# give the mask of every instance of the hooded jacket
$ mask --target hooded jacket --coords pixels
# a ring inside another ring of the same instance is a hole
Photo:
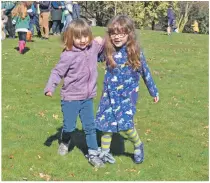
[[[64,81],[61,91],[61,99],[66,101],[77,100],[84,100],[90,98],[96,97],[96,85],[98,73],[97,72],[97,63],[98,53],[102,51],[103,45],[98,44],[94,39],[92,43],[83,50],[73,47],[71,51],[65,51],[61,54],[60,59],[58,63],[52,71],[47,84],[44,90],[44,93],[49,92],[54,92],[56,87],[60,82],[63,77]]]

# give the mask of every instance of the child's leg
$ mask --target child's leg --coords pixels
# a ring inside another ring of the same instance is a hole
[[[105,132],[101,138],[101,145],[102,151],[109,152],[110,151],[110,147],[112,139],[112,133],[106,132]]]
[[[143,162],[144,158],[144,153],[143,144],[140,139],[138,134],[135,128],[131,129],[130,129],[126,131],[125,132],[131,142],[133,142],[134,146],[134,161],[135,163],[139,163]]]
[[[86,100],[82,101],[81,106],[80,115],[80,120],[81,118],[83,128],[86,136],[86,140],[88,148],[88,149],[97,150],[98,150],[98,147],[96,135],[96,130],[94,120],[93,102],[93,100],[91,99]]]
[[[89,99],[81,101],[80,111],[79,115],[82,122],[82,124],[86,137],[86,142],[88,147],[89,161],[93,166],[97,167],[101,167],[104,165],[102,161],[98,156],[99,156],[97,140],[96,135],[96,130],[94,120],[93,100],[93,99]]]
[[[130,129],[126,131],[125,130],[125,134],[128,136],[129,140],[131,140],[132,143],[133,141],[134,147],[138,147],[141,143],[141,141],[137,132],[135,128],[131,129]]]
[[[112,133],[106,132],[105,132],[101,138],[101,153],[99,157],[103,160],[103,162],[115,163],[115,160],[113,156],[109,153],[110,149],[110,147],[112,139]]]
[[[61,101],[61,105],[63,116],[63,128],[61,134],[60,140],[61,142],[59,146],[58,152],[60,155],[64,155],[68,153],[68,148],[70,141],[71,137],[71,133],[75,130],[76,126],[76,122],[79,111],[80,105],[79,101]]]

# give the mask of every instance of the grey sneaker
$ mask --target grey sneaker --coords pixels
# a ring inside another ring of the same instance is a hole
[[[88,150],[88,155],[89,153],[88,157],[89,163],[93,166],[97,168],[104,167],[104,163],[103,162],[99,157],[98,151],[94,150]]]
[[[99,156],[99,157],[104,163],[109,162],[110,164],[114,164],[116,160],[115,159],[112,155],[113,154],[111,154],[107,151],[101,151],[100,155]]]
[[[61,142],[58,149],[58,154],[62,156],[66,155],[68,152],[68,150],[69,144],[68,144]]]

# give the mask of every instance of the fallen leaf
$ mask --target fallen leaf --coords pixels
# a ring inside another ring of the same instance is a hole
[[[47,181],[49,181],[51,177],[51,176],[43,173],[39,173],[40,178],[42,178],[46,180]]]
[[[124,171],[131,172],[136,172],[138,170],[134,169],[127,169]]]
[[[45,115],[43,111],[40,111],[39,114],[41,117],[44,117]]]
[[[151,140],[152,139],[147,139],[147,142],[150,142]]]
[[[146,131],[147,134],[151,133],[151,131],[152,130],[148,129]]]
[[[53,114],[53,118],[57,120],[58,119],[58,115]]]
[[[210,126],[205,126],[204,129],[208,129],[209,127]]]
[[[9,159],[14,159],[14,157],[15,156],[11,155],[10,154]]]
[[[73,173],[68,174],[72,177],[75,177],[75,174]]]

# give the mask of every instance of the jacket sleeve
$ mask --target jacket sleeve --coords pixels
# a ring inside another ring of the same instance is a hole
[[[65,52],[63,52],[60,57],[60,59],[58,63],[55,67],[56,68],[52,69],[51,74],[48,81],[46,86],[44,90],[44,93],[48,92],[52,92],[52,94],[55,90],[57,86],[60,82],[68,70],[71,62],[71,59],[67,56]]]
[[[146,62],[146,60],[143,53],[141,51],[140,56],[141,66],[139,70],[140,73],[144,81],[145,85],[146,85],[149,92],[152,97],[155,97],[159,95],[158,90],[155,84],[150,71],[148,66]]]
[[[14,26],[17,22],[18,20],[18,17],[16,16],[12,18],[12,23]]]
[[[97,54],[102,52],[104,47],[105,41],[104,37],[101,44],[100,45],[97,41],[93,40],[93,43],[95,47],[95,51]]]

